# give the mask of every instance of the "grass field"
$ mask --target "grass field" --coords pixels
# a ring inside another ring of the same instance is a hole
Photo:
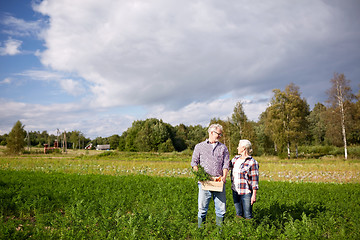
[[[95,175],[91,174],[85,175],[4,170],[0,170],[0,208],[1,214],[0,239],[164,239],[360,239],[360,219],[360,190],[358,184],[291,183],[283,182],[261,182],[257,202],[254,206],[255,219],[249,221],[236,219],[229,186],[227,183],[227,214],[221,234],[216,227],[214,210],[211,202],[205,229],[197,230],[197,186],[193,179],[174,177],[154,177],[142,175],[118,176]]]
[[[107,151],[100,153],[97,151],[80,151],[70,151],[66,154],[47,154],[12,156],[8,156],[0,155],[0,169],[71,173],[84,174],[122,175],[137,174],[143,174],[153,176],[164,176],[193,177],[190,168],[191,155],[176,153],[131,153],[112,151]],[[304,159],[297,159],[283,160],[273,157],[255,157],[260,166],[260,178],[264,181],[316,182],[341,183],[360,183],[360,158],[356,159],[344,160],[340,158]]]
[[[269,157],[257,157],[260,164],[260,188],[257,201],[254,206],[255,220],[245,221],[236,218],[231,196],[230,183],[226,183],[227,193],[227,215],[221,232],[216,228],[213,202],[210,206],[207,223],[204,229],[197,230],[197,186],[190,171],[190,155],[175,153],[132,153],[87,151],[70,151],[66,154],[45,154],[13,156],[0,155],[0,239],[195,239],[360,239],[360,187],[359,182],[360,160],[354,159],[345,161],[338,158],[285,160]]]

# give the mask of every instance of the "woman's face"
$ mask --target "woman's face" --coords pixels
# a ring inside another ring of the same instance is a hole
[[[238,154],[242,154],[246,149],[244,146],[240,145],[236,148],[238,149]]]

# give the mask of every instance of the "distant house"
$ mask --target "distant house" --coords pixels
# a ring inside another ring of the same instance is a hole
[[[96,150],[110,150],[110,144],[106,144],[108,145],[98,145],[96,146]]]

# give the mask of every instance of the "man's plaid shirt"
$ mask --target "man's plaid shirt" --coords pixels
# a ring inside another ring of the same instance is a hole
[[[240,159],[241,155],[236,155],[230,162],[231,175],[232,189],[240,195],[252,193],[252,190],[256,190],[260,187],[258,186],[259,180],[259,165],[257,161],[251,157],[247,157],[244,161]]]
[[[205,170],[209,174],[215,177],[223,176],[223,169],[229,169],[229,153],[227,147],[223,143],[217,142],[214,146],[210,143],[208,139],[196,145],[192,156],[191,167],[196,166],[200,164]]]

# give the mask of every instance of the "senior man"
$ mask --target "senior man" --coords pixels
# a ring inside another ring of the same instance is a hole
[[[212,124],[208,129],[209,138],[204,141],[196,145],[192,157],[191,165],[194,171],[198,171],[198,165],[201,165],[207,173],[215,177],[221,177],[223,183],[225,184],[229,166],[229,153],[227,147],[219,141],[222,135],[223,127],[219,124]],[[202,185],[198,183],[199,190],[198,197],[198,227],[200,228],[205,221],[210,201],[213,197],[215,206],[216,220],[216,224],[221,227],[226,211],[226,196],[225,185],[222,192],[211,191],[202,189]]]

